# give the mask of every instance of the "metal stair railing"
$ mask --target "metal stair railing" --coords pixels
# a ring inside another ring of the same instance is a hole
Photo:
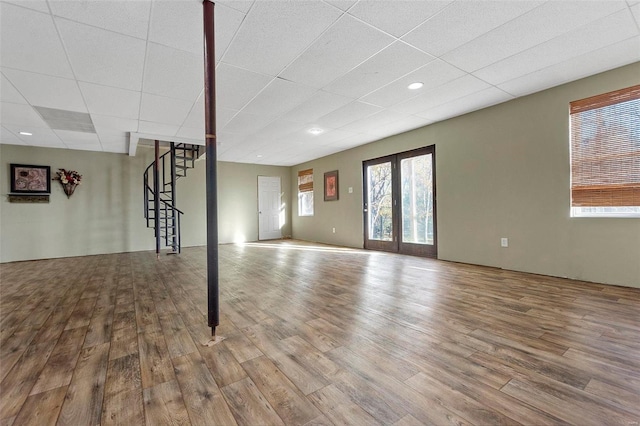
[[[187,144],[176,144],[172,142],[169,151],[158,157],[158,163],[157,176],[154,167],[155,161],[146,168],[143,176],[144,194],[144,215],[147,227],[156,230],[157,248],[161,247],[157,242],[164,239],[164,246],[173,248],[171,254],[181,253],[181,245],[180,218],[184,213],[176,207],[176,181],[181,177],[185,177],[188,169],[195,167],[195,161],[200,157],[200,146]],[[156,196],[158,201],[157,218],[156,213]],[[156,195],[155,187],[159,188]]]

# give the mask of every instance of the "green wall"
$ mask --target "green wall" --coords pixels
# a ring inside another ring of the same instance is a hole
[[[136,157],[118,154],[9,145],[0,145],[0,185],[2,197],[0,201],[0,258],[2,262],[33,259],[75,256],[154,249],[153,231],[147,228],[143,217],[142,174],[153,157],[153,150],[148,150]],[[58,168],[75,170],[83,175],[82,183],[68,200],[57,180],[51,183],[50,203],[46,204],[9,203],[6,194],[10,192],[9,163],[44,165],[51,166],[52,178]]]
[[[140,147],[135,157],[121,154],[9,145],[0,145],[0,262],[147,250],[155,250],[154,230],[147,228],[143,215],[142,175],[145,169],[153,160],[153,149]],[[250,165],[218,162],[219,195],[219,242],[226,243],[241,240],[256,241],[258,237],[257,175],[281,177],[286,213],[286,220],[282,236],[291,236],[290,205],[290,169],[285,167]],[[6,195],[10,192],[9,167],[10,163],[49,165],[53,173],[59,168],[76,170],[83,175],[83,182],[68,200],[57,180],[52,182],[52,191],[49,204],[9,203]],[[177,183],[177,205],[185,214],[182,219],[182,243],[184,247],[206,245],[206,216],[205,161],[196,161],[196,167]]]
[[[570,189],[568,102],[640,83],[640,62],[478,111],[293,167],[291,171],[292,193],[295,199],[297,171],[314,168],[315,216],[298,218],[296,205],[292,213],[294,238],[353,247],[363,247],[362,184],[362,161],[429,145],[436,145],[438,245],[440,259],[492,266],[508,269],[620,285],[640,287],[640,218],[569,218]],[[322,181],[324,172],[338,169],[340,201],[323,202]],[[500,237],[509,237],[509,248],[500,248]]]

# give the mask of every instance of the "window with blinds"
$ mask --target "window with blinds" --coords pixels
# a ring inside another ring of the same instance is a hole
[[[298,171],[298,216],[313,216],[314,212],[313,195],[313,169]]]
[[[640,217],[640,85],[623,89],[576,101],[570,103],[571,139],[571,216],[587,216],[610,217],[623,216]]]

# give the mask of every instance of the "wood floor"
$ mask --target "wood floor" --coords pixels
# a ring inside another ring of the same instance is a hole
[[[221,323],[217,331],[225,340],[209,347],[210,331],[206,325],[206,248],[185,249],[180,256],[160,256],[147,252],[0,264],[0,425],[112,425],[191,425],[328,425],[513,424],[638,425],[640,421],[640,289],[621,288],[426,259],[289,241],[276,243],[220,246]]]

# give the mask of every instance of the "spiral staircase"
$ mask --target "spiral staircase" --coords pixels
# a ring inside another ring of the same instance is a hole
[[[156,241],[156,253],[160,252],[161,248],[171,248],[167,254],[178,254],[181,250],[181,240],[180,223],[183,212],[177,208],[176,191],[176,184],[177,180],[187,175],[187,171],[195,167],[195,162],[204,152],[204,146],[171,142],[169,150],[158,157],[157,167],[155,161],[148,166],[144,173],[144,214],[148,228],[154,229]]]

